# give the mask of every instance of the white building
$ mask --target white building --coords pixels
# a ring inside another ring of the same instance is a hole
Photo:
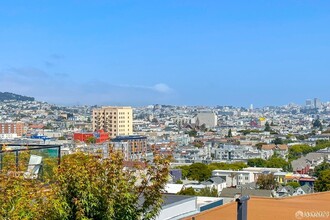
[[[220,177],[226,181],[226,183],[227,187],[228,187],[250,183],[255,181],[255,177],[253,172],[247,171],[243,171],[225,170],[213,170],[212,172],[212,176],[215,177]]]
[[[200,126],[204,124],[208,128],[212,128],[217,126],[217,116],[214,112],[208,111],[201,111],[203,112],[199,112],[195,118],[196,118],[196,125]]]

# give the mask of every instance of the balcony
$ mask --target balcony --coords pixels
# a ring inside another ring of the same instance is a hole
[[[42,180],[45,178],[51,177],[53,174],[53,168],[58,166],[60,164],[61,156],[61,145],[30,145],[8,144],[0,145],[0,173],[4,173],[10,175],[14,175],[16,176],[21,175],[25,178],[38,179]]]

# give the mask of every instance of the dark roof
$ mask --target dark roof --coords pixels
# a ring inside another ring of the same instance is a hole
[[[308,184],[304,184],[304,185],[300,187],[305,193],[309,193],[313,190],[311,188]]]
[[[194,196],[179,195],[163,194],[163,197],[164,201],[162,205],[163,207],[169,205],[179,202],[181,202],[185,200],[189,200],[195,198]]]
[[[213,177],[211,178],[206,181],[201,182],[201,184],[206,185],[210,185],[216,183],[214,184],[218,184],[226,182],[223,178],[219,177]]]
[[[111,139],[111,142],[118,142],[123,141],[136,140],[147,139],[147,137],[146,136],[136,135],[130,135],[126,136],[118,136],[115,138]]]
[[[162,194],[163,201],[162,205],[163,209],[165,206],[169,206],[173,205],[177,203],[181,203],[185,201],[195,200],[196,198],[196,196],[179,195],[167,194]],[[139,196],[138,204],[141,205],[142,205],[144,201],[144,198],[143,194],[140,198]]]
[[[271,197],[272,193],[272,190],[248,189],[243,189],[242,192],[243,195],[255,196],[264,197]],[[241,194],[241,189],[231,188],[224,188],[221,193],[220,196],[221,197],[227,197],[234,198],[236,194]]]

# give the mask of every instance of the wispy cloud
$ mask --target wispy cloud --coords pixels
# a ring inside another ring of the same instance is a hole
[[[61,73],[53,73],[50,69],[46,70],[32,67],[19,67],[0,70],[0,87],[2,91],[7,91],[35,97],[38,100],[47,101],[52,103],[67,104],[107,104],[140,105],[158,103],[169,103],[175,94],[174,90],[171,87],[164,83],[159,83],[150,86],[146,85],[118,85],[109,83],[105,81],[96,81],[78,82],[70,78],[70,75]]]
[[[164,94],[173,92],[174,90],[166,84],[164,83],[158,83],[152,86],[138,85],[129,85],[125,84],[115,85],[117,86],[127,88],[133,88],[140,89],[151,90],[160,93],[164,93]]]
[[[163,93],[170,93],[174,90],[171,88],[166,84],[162,83],[159,83],[155,85],[151,88],[158,92]]]

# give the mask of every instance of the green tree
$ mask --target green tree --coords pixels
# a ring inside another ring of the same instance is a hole
[[[208,166],[202,163],[194,163],[189,166],[188,175],[187,173],[188,178],[193,180],[202,181],[206,180],[211,177],[211,172],[208,167]]]
[[[276,138],[271,142],[277,145],[279,144],[283,144],[283,140],[282,139],[277,137],[278,138]]]
[[[232,129],[229,129],[227,137],[231,138],[232,137],[233,137],[232,133]]]
[[[192,142],[193,146],[198,148],[202,148],[204,145],[202,141],[196,141],[196,139],[193,143]]]
[[[279,157],[275,155],[273,155],[268,161],[267,159],[266,166],[266,167],[273,168],[271,167],[277,168],[281,168],[285,171],[287,171],[289,166],[289,162],[288,162],[282,158]]]
[[[195,190],[191,187],[187,187],[189,188],[185,188],[181,189],[181,191],[176,194],[180,195],[187,195],[196,196],[197,194]]]
[[[315,182],[315,190],[319,192],[328,191],[330,190],[330,170],[325,170],[320,172],[319,177]]]
[[[193,130],[188,131],[188,135],[191,137],[196,137],[197,136],[197,132],[194,128]]]
[[[272,190],[276,188],[277,184],[277,183],[273,174],[261,174],[258,178],[256,183],[260,189]]]
[[[146,168],[137,167],[133,170],[124,169],[122,153],[112,152],[107,159],[103,159],[90,155],[79,153],[64,156],[60,167],[55,169],[54,175],[47,182],[41,182],[38,180],[27,180],[16,175],[11,176],[0,172],[0,219],[49,219],[53,220],[90,219],[124,219],[129,220],[142,219],[154,219],[160,211],[162,201],[162,191],[167,181],[169,170],[169,161],[165,158],[156,156],[152,164],[145,164]]]
[[[267,161],[263,159],[259,158],[251,158],[253,159],[248,159],[247,165],[251,167],[266,167],[267,163]]]
[[[48,217],[51,213],[52,208],[52,204],[50,202],[51,195],[48,191],[46,185],[37,180],[30,180],[24,179],[22,175],[16,175],[18,174],[13,172],[9,174],[7,173],[0,173],[0,219],[8,220],[11,219],[19,219],[34,220],[49,219]],[[47,198],[46,200],[43,198]]]
[[[314,168],[314,176],[319,177],[321,172],[325,170],[330,170],[330,163],[328,163],[325,161],[323,162],[319,165]]]
[[[93,136],[89,137],[88,137],[85,142],[89,144],[97,143],[96,142],[97,139]]]
[[[208,167],[210,171],[217,170],[217,169],[220,170],[242,170],[242,169],[247,167],[247,165],[243,162],[236,162],[234,163],[212,163],[208,165]]]
[[[181,169],[182,173],[182,178],[184,179],[188,178],[189,168],[189,166],[185,165],[181,166],[178,166],[175,168],[180,169]]]
[[[45,129],[53,129],[54,128],[52,124],[51,123],[47,123],[46,126],[42,127]]]
[[[217,197],[219,196],[218,193],[217,189],[214,187],[204,187],[206,188],[202,188],[197,194],[198,196],[213,197]]]
[[[178,180],[174,183],[177,184],[183,184],[183,181],[182,180]]]
[[[266,145],[268,143],[262,142],[260,143],[258,143],[255,145],[259,151],[260,149],[261,151],[262,145]]]
[[[272,130],[268,121],[267,123],[266,121],[265,126],[264,132],[265,131],[271,132],[270,131]]]
[[[319,128],[317,129],[322,130],[323,126],[320,120],[321,119],[317,119],[313,121],[312,124],[313,128]]]
[[[80,153],[70,155],[64,158],[59,169],[55,177],[55,182],[54,191],[62,206],[58,213],[66,213],[67,216],[61,216],[62,219],[133,219],[138,219],[142,217],[145,219],[154,219],[160,210],[162,202],[162,190],[166,183],[169,171],[168,160],[158,156],[155,157],[152,165],[148,165],[145,170],[136,169],[134,173],[130,170],[124,170],[122,154],[114,151],[107,160],[100,160],[100,158]],[[139,184],[137,181],[139,176]],[[143,203],[140,202],[142,198]]]
[[[293,188],[297,188],[301,186],[298,182],[290,182],[285,185],[287,186],[292,186]]]

